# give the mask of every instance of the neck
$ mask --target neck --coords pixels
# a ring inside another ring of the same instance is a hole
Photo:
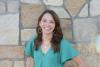
[[[43,41],[50,41],[52,37],[52,34],[43,34],[43,38],[42,36]]]

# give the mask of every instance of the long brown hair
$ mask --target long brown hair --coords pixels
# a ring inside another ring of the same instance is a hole
[[[48,10],[50,9],[46,10],[42,13],[38,19],[38,24],[36,30],[37,36],[34,42],[35,45],[34,46],[35,50],[38,50],[38,47],[41,45],[42,41],[42,31],[40,30],[41,28],[39,25],[39,23],[44,15],[44,14],[48,13],[51,14],[55,22],[55,29],[53,31],[53,36],[51,40],[51,47],[53,48],[54,52],[56,52],[60,51],[60,43],[63,37],[63,34],[61,29],[59,17],[57,15],[53,10]]]

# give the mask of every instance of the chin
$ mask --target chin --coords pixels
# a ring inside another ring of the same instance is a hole
[[[46,34],[50,34],[52,33],[46,32],[44,33]]]
[[[48,31],[50,32],[46,31],[43,33],[48,34],[52,34],[52,32]]]

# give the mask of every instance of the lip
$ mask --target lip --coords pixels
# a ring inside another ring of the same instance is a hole
[[[46,30],[52,30],[49,28],[43,28]]]
[[[45,28],[43,29],[48,29],[49,30],[51,28]]]
[[[45,29],[50,29],[52,28],[46,27],[42,27]]]

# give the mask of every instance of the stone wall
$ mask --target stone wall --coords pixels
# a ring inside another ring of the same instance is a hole
[[[100,2],[99,0],[0,0],[0,67],[25,67],[27,66],[24,54],[24,49],[25,43],[32,35],[36,33],[35,29],[36,29],[37,24],[37,20],[40,14],[46,9],[51,9],[55,11],[58,15],[61,21],[61,26],[63,31],[64,37],[72,41],[73,42],[73,46],[80,52],[80,56],[85,62],[87,66],[88,67],[100,67],[100,51],[96,51],[98,46],[95,41],[98,37],[100,33],[100,10],[99,6]],[[70,67],[77,67],[75,63],[72,60],[72,66],[71,64]],[[66,62],[65,67],[69,66],[69,65]]]

